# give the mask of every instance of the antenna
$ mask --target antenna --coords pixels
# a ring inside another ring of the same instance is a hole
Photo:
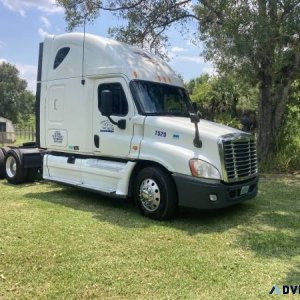
[[[85,42],[86,26],[86,17],[85,15],[84,22],[84,28],[83,43],[82,48],[83,46],[82,57],[82,75],[81,84],[83,85],[85,84],[84,73],[84,67],[85,51]]]

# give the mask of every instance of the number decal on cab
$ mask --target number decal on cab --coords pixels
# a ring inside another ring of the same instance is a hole
[[[167,134],[166,133],[165,131],[155,130],[155,135],[160,137],[164,137],[165,138]]]

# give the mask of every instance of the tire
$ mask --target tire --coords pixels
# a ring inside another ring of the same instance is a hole
[[[178,206],[176,187],[170,175],[165,171],[159,168],[155,167],[146,167],[139,172],[135,180],[134,189],[134,198],[137,205],[141,213],[146,216],[153,219],[160,220],[166,220],[171,218],[175,216]]]
[[[0,179],[4,179],[5,178],[4,169],[4,160],[5,156],[1,148],[0,151]]]
[[[11,149],[8,147],[2,147],[1,149],[5,157],[5,154]]]
[[[5,177],[9,183],[14,184],[20,184],[25,182],[27,176],[28,170],[24,168],[22,168],[21,159],[20,155],[15,151],[14,150],[10,150],[6,153],[4,161],[4,167]]]

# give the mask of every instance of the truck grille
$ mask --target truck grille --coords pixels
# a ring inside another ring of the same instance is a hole
[[[221,157],[223,157],[223,176],[225,181],[230,182],[245,180],[254,176],[257,174],[257,161],[256,146],[254,138],[252,136],[244,134],[239,134],[237,135],[231,135],[223,136],[220,141],[219,145],[221,152]]]

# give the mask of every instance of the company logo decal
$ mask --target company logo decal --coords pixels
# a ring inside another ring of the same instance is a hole
[[[177,139],[177,141],[180,137],[180,135],[178,134],[173,134],[173,139]]]
[[[52,136],[54,143],[57,143],[62,144],[64,138],[63,134],[59,131],[55,131]]]
[[[114,127],[112,123],[110,122],[108,121],[110,120],[105,120],[101,122],[100,125],[100,132],[104,132],[113,133],[114,131]]]

